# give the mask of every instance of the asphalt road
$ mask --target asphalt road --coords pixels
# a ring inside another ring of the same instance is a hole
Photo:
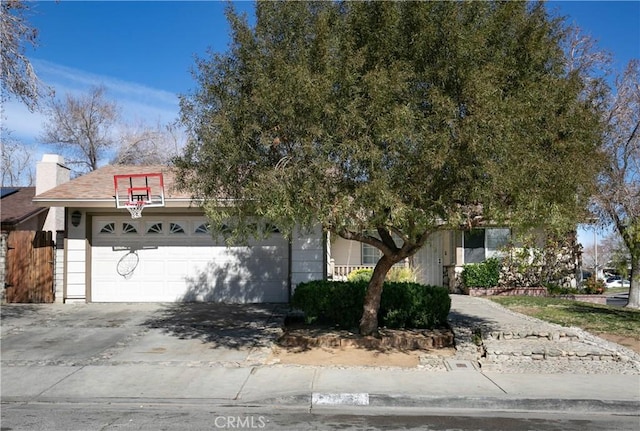
[[[622,307],[626,305],[628,301],[628,293],[626,294],[618,294],[610,296],[607,297],[607,305],[614,306],[618,306]]]
[[[27,430],[32,431],[151,430],[155,431],[168,430],[294,430],[298,431],[325,430],[359,431],[364,430],[402,430],[445,431],[462,430],[490,431],[497,430],[522,431],[528,430],[545,431],[557,430],[572,431],[637,430],[640,425],[638,416],[567,414],[520,412],[476,412],[453,410],[426,412],[421,410],[396,408],[383,411],[352,407],[339,409],[311,411],[301,408],[283,407],[228,407],[203,404],[197,405],[162,404],[152,405],[126,404],[29,404],[3,404],[1,431]]]

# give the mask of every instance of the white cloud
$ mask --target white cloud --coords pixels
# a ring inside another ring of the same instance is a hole
[[[177,117],[179,112],[178,98],[176,94],[159,89],[155,89],[139,83],[129,82],[113,77],[95,74],[42,60],[32,59],[32,63],[40,79],[48,86],[55,90],[56,97],[60,98],[68,94],[78,95],[86,92],[90,87],[101,85],[106,88],[106,98],[115,101],[120,108],[123,120],[127,122],[143,122],[152,124],[173,122]],[[3,122],[14,138],[29,144],[36,143],[46,117],[40,112],[32,113],[22,104],[16,100],[9,100],[3,107]]]

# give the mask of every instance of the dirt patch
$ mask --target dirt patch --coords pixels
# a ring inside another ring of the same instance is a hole
[[[613,334],[605,333],[593,333],[599,337],[626,347],[640,354],[640,338],[631,337],[627,336],[622,336]]]
[[[338,331],[325,328],[310,328],[287,328],[272,351],[270,361],[285,364],[310,365],[330,365],[383,367],[399,367],[412,368],[418,366],[423,358],[444,357],[452,357],[455,353],[453,333],[447,329],[428,331],[396,330],[381,330],[377,337],[365,337],[346,331]]]

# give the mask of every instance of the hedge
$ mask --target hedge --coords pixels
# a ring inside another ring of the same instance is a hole
[[[495,258],[490,258],[481,263],[469,264],[465,265],[461,274],[463,285],[468,288],[488,288],[497,286],[499,281],[500,273],[500,261]]]
[[[403,328],[433,328],[446,326],[451,303],[447,288],[423,285],[417,283],[395,282],[385,282],[381,298],[378,320],[380,326],[394,329]],[[299,284],[296,289],[292,298],[292,307],[304,311],[306,324],[324,324],[349,329],[357,328],[363,311],[364,299],[368,283],[364,281],[346,282],[318,280]]]

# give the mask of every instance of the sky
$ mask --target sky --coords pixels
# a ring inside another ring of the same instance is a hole
[[[83,1],[62,0],[30,2],[33,11],[28,21],[39,31],[39,44],[35,49],[27,48],[27,55],[41,80],[55,90],[57,98],[69,93],[76,95],[84,93],[92,86],[103,85],[107,91],[106,96],[118,104],[124,117],[133,122],[144,121],[150,124],[167,123],[176,119],[179,113],[178,96],[194,89],[195,83],[190,72],[195,63],[195,56],[204,57],[209,49],[220,52],[227,49],[229,27],[224,16],[225,2],[212,1]],[[613,54],[615,68],[620,71],[631,58],[640,58],[640,0],[623,2],[611,1],[549,1],[547,6],[599,41],[599,46]],[[41,153],[53,150],[36,145],[45,119],[41,113],[30,113],[18,100],[11,100],[4,104],[3,122],[14,138],[28,145],[34,145],[35,160],[41,159]],[[253,2],[233,2],[237,10],[252,14]]]

